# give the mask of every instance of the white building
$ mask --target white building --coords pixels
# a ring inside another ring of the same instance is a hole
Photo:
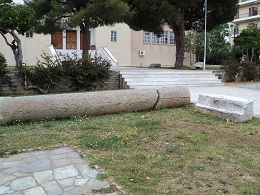
[[[90,49],[98,49],[105,47],[114,57],[118,62],[119,66],[148,66],[152,63],[159,63],[163,65],[174,66],[175,62],[175,52],[176,50],[173,31],[167,26],[165,27],[163,35],[159,38],[152,33],[148,32],[131,30],[128,25],[122,23],[112,26],[106,26],[90,29],[89,42]],[[68,53],[77,52],[80,56],[81,52],[81,44],[82,36],[79,28],[56,33],[52,35],[34,34],[27,33],[24,36],[20,35],[23,51],[25,65],[36,65],[37,57],[39,60],[41,55],[43,52],[51,53],[49,46],[53,44],[57,53]],[[6,58],[9,65],[15,65],[14,57],[11,48],[7,46],[3,38],[0,37],[0,52],[3,53]],[[189,55],[185,55],[184,64],[190,64]]]

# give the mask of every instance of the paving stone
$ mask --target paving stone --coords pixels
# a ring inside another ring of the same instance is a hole
[[[14,180],[11,184],[11,188],[14,190],[23,190],[35,187],[36,186],[36,182],[35,182],[34,178],[30,177],[25,177],[25,178]]]
[[[7,194],[13,194],[15,191],[11,189],[10,190],[5,193]]]
[[[70,157],[69,162],[73,164],[78,164],[76,163],[80,164],[78,163],[85,164],[86,162],[86,160],[82,158],[71,158]]]
[[[79,156],[79,154],[75,152],[69,152],[67,155],[67,157],[72,158],[78,158]]]
[[[30,153],[32,155],[37,157],[42,155],[49,154],[49,151],[34,151]]]
[[[2,171],[2,173],[11,174],[19,170],[19,168],[17,167],[12,167],[8,169]]]
[[[1,177],[0,181],[0,185],[5,184],[7,182],[12,180],[16,178],[16,177],[11,175],[5,174],[0,172],[0,179]]]
[[[63,158],[63,159],[52,160],[53,167],[55,168],[63,166],[68,165],[70,164],[69,160],[67,158]]]
[[[13,192],[15,191],[11,192],[11,195],[25,195],[23,193],[16,191],[17,192]]]
[[[80,195],[84,194],[88,195],[92,194],[91,191],[92,193],[92,189],[88,188],[84,187],[86,186],[82,187],[76,186],[78,187],[75,187],[71,190],[68,192],[71,194],[75,194]]]
[[[20,170],[23,172],[36,172],[45,170],[50,169],[51,165],[51,161],[48,159],[40,159],[25,166]]]
[[[28,173],[23,173],[19,171],[16,172],[11,175],[18,177],[27,177],[28,175]]]
[[[45,191],[44,191],[42,187],[37,187],[27,190],[26,190],[22,192],[26,195],[47,195]]]
[[[70,191],[75,187],[68,187],[64,188],[64,191],[66,192]]]
[[[55,195],[62,194],[62,190],[58,184],[56,183],[58,182],[52,181],[44,183],[42,185],[45,190],[46,191],[48,195]]]
[[[0,194],[5,194],[9,189],[10,191],[11,187],[0,186]],[[1,179],[2,179],[2,178],[1,177]]]
[[[54,170],[54,178],[58,180],[61,179],[63,179],[73,177],[78,175],[78,172],[76,168],[72,165],[63,167],[55,169]]]
[[[95,169],[88,168],[90,167],[85,167],[82,171],[83,178],[96,178],[98,174],[98,170],[97,172]]]
[[[16,161],[12,162],[0,162],[0,169],[5,169],[17,166],[19,166],[19,163]]]
[[[53,171],[51,170],[45,170],[47,171],[37,172],[36,172],[33,174],[35,179],[36,179],[38,183],[40,183],[52,180],[53,179],[54,179],[53,175]]]
[[[74,185],[75,177],[66,179],[60,180],[58,180],[59,185],[64,188],[65,187],[69,187]]]
[[[101,181],[93,178],[90,178],[87,184],[86,184],[88,189],[89,187],[92,191],[92,189],[97,189],[108,188],[110,186],[109,182],[104,180],[105,181]]]
[[[49,157],[51,160],[62,159],[67,157],[67,155],[65,154],[53,154],[55,155],[50,155]]]
[[[76,186],[80,186],[84,185],[88,182],[89,178],[85,179],[75,179],[75,184]]]
[[[26,164],[32,163],[39,160],[39,159],[34,156],[30,156],[21,160],[18,161],[23,162],[20,164],[20,168],[22,165],[28,165]]]
[[[6,158],[0,158],[0,162],[2,162],[8,159]]]
[[[71,152],[72,150],[68,148],[59,148],[52,151],[52,152],[56,154],[62,154]]]

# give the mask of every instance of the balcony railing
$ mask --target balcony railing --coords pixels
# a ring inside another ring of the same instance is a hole
[[[240,6],[246,6],[250,4],[258,4],[259,2],[259,0],[240,0],[239,3]]]

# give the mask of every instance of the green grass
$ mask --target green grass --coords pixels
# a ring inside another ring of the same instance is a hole
[[[50,148],[56,145],[65,144],[80,147],[91,162],[91,165],[99,165],[106,173],[99,176],[101,180],[108,178],[113,180],[121,186],[130,194],[210,194],[259,194],[260,188],[260,131],[259,127],[260,119],[256,118],[246,123],[236,123],[224,121],[211,116],[203,115],[195,111],[194,106],[190,105],[186,107],[145,112],[127,113],[94,117],[73,117],[69,119],[23,123],[19,122],[9,126],[0,126],[0,154],[4,155],[5,151],[13,152],[30,148]]]

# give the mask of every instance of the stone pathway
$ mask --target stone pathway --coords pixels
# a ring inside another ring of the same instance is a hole
[[[76,195],[92,195],[97,193],[95,192],[100,192],[100,189],[107,189],[111,184],[105,180],[98,180],[97,177],[101,172],[89,167],[89,163],[85,158],[81,158],[79,154],[71,149],[63,147],[49,151],[37,151],[22,153],[6,158],[0,158],[0,194],[23,195]],[[120,193],[115,192],[113,193],[104,193],[107,195],[116,195]]]

